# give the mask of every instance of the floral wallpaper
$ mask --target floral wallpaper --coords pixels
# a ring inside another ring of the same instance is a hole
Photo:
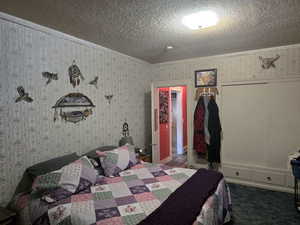
[[[151,81],[150,64],[145,62],[80,40],[75,38],[70,38],[46,28],[39,30],[39,26],[26,23],[0,19],[0,106],[0,205],[5,205],[11,197],[17,184],[26,168],[36,163],[69,153],[76,152],[80,155],[100,145],[117,145],[121,135],[122,125],[125,120],[129,123],[130,134],[133,138],[135,145],[143,147],[149,143],[151,118],[150,108],[151,104],[150,85]],[[81,92],[90,98],[96,106],[93,110],[93,114],[85,120],[75,124],[62,121],[53,122],[54,112],[52,107],[60,97],[72,92]],[[79,86],[73,88],[69,80],[68,69],[74,59],[85,79]],[[18,96],[17,86],[23,86],[33,100],[32,104],[22,101],[15,104],[15,100]],[[46,71],[58,74],[58,79],[46,85],[46,80],[41,73]],[[98,89],[88,83],[92,80],[98,75]],[[112,94],[113,96],[110,105],[104,96]]]

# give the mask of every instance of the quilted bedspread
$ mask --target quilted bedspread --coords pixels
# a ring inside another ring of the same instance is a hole
[[[119,177],[108,177],[98,176],[96,184],[82,191],[62,200],[49,204],[41,198],[37,198],[29,194],[24,194],[17,197],[15,201],[15,206],[18,210],[20,217],[20,224],[49,225],[136,225],[153,212],[173,192],[193,175],[196,171],[192,169],[180,168],[172,168],[158,164],[142,163],[120,173]],[[214,194],[207,199],[193,225],[206,225],[210,224],[217,225],[222,224],[230,220],[231,205],[230,194],[229,190],[223,178],[219,183]]]

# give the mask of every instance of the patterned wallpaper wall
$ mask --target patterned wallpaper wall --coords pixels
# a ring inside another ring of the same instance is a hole
[[[118,53],[111,50],[86,44],[77,39],[77,43],[54,33],[49,28],[47,33],[29,27],[0,19],[0,142],[0,204],[4,205],[10,198],[18,181],[26,168],[38,162],[73,152],[82,153],[102,145],[116,145],[121,136],[122,125],[125,119],[129,122],[130,133],[133,137],[135,144],[142,147],[149,141],[151,119],[150,108],[151,104],[150,85],[151,81],[150,64]],[[71,92],[80,92],[88,96],[96,106],[93,115],[88,117],[86,121],[82,121],[76,124],[66,123],[60,120],[53,123],[54,111],[51,107],[55,104],[58,98]],[[74,58],[86,80],[74,89],[69,82],[68,73],[68,68],[72,63]],[[34,100],[32,103],[14,102],[18,94],[16,88],[21,84]],[[58,73],[59,79],[46,86],[46,79],[42,78],[42,71],[48,71]],[[98,89],[88,84],[95,76],[99,76]],[[104,95],[114,94],[110,105]]]
[[[246,81],[252,81],[276,79],[280,79],[300,77],[300,45],[293,45],[287,46],[259,50],[247,51],[233,54],[221,55],[209,57],[194,58],[192,59],[156,64],[153,70],[153,74],[156,80],[183,79],[192,79],[194,82],[194,71],[202,69],[217,68],[218,70],[218,85],[225,82]],[[281,56],[275,63],[277,69],[271,68],[267,70],[261,68],[261,61],[259,60],[259,56],[266,57],[275,57],[277,53]]]

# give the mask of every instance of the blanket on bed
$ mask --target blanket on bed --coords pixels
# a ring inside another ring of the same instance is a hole
[[[174,192],[169,196],[167,200],[163,202],[159,208],[158,208],[150,215],[139,224],[140,225],[191,225],[200,212],[203,205],[208,198],[210,196],[214,193],[217,188],[218,184],[223,177],[222,174],[214,171],[203,169],[199,169],[195,174]]]
[[[173,192],[189,179],[197,170],[182,168],[171,168],[164,165],[159,165],[144,163],[135,166],[128,170],[121,172],[119,177],[98,177],[95,185],[64,199],[53,203],[47,203],[41,198],[37,198],[33,195],[28,194],[20,195],[16,198],[15,204],[18,209],[20,224],[48,225],[135,225],[139,223],[148,216],[164,202],[170,195]],[[215,193],[210,196],[202,207],[199,202],[197,209],[200,214],[192,216],[196,225],[207,224],[223,224],[224,220],[224,215],[226,215],[226,220],[230,219],[230,195],[223,178],[217,185]],[[165,218],[171,215],[164,215]]]

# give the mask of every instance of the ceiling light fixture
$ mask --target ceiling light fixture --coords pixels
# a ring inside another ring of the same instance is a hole
[[[171,50],[175,47],[171,45],[167,45],[166,48],[167,50]]]
[[[212,11],[202,11],[200,12],[188,15],[184,17],[183,16],[182,22],[184,25],[193,30],[202,29],[200,28],[205,28],[209,27],[214,26],[218,23],[219,19],[216,13]]]

